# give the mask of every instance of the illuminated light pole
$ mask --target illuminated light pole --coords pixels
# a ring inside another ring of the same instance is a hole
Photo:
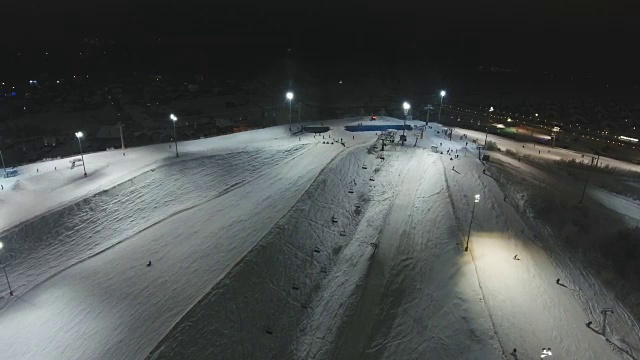
[[[14,294],[11,287],[8,276],[5,265],[4,261],[2,266],[4,271],[5,277],[7,281],[8,286],[10,291],[10,296],[13,296]],[[2,241],[1,243],[0,241],[0,249],[2,249],[3,245]],[[3,257],[3,261],[4,260],[4,255]]]
[[[179,157],[178,147],[177,140],[176,123],[178,119],[173,113],[171,114],[170,115],[170,119],[171,119],[173,123],[174,133],[174,140],[175,144],[176,158],[180,158]]]
[[[288,99],[289,103],[289,122],[290,120],[289,128],[290,133],[292,130],[291,125],[292,127],[292,100],[294,96],[293,92],[290,91],[286,93],[286,98]]]
[[[468,231],[468,235],[466,244],[465,248],[465,252],[468,251],[471,228],[473,220],[473,218],[475,210],[475,206],[480,200],[480,196],[478,193],[475,197],[473,205],[472,211],[469,228]]]
[[[83,133],[80,131],[78,132],[76,132],[75,135],[77,137],[79,145],[80,152],[81,154],[81,158],[83,166],[84,174],[85,178],[87,175],[86,168],[83,156],[83,153],[81,143],[81,138],[83,137]]]
[[[438,116],[438,123],[440,123],[441,114],[442,106],[443,99],[446,94],[447,93],[443,90],[441,90],[440,94],[441,98],[439,111]]]
[[[409,111],[411,107],[409,103],[408,102],[404,102],[403,105],[404,115],[405,115],[403,127],[403,135],[405,135],[406,119],[406,118],[408,115]]]

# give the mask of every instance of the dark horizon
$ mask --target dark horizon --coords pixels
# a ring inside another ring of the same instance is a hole
[[[347,4],[335,8],[318,6],[312,9],[306,4],[237,4],[233,5],[174,3],[145,3],[130,4],[124,1],[89,3],[68,0],[63,3],[6,3],[1,19],[9,31],[2,48],[4,68],[11,74],[28,75],[38,63],[18,58],[17,52],[29,56],[50,52],[50,62],[58,54],[61,68],[76,61],[72,58],[84,38],[96,38],[110,49],[134,53],[147,63],[139,64],[150,71],[162,66],[215,68],[226,67],[233,71],[264,71],[284,60],[293,58],[303,66],[323,71],[359,71],[363,68],[394,73],[429,67],[455,72],[477,66],[495,66],[526,71],[550,72],[570,76],[594,76],[613,83],[634,84],[639,81],[636,66],[640,58],[634,44],[640,31],[633,21],[633,9],[588,3],[539,4],[531,2],[514,5],[498,3],[480,4],[470,2],[394,5],[375,3],[362,8]]]

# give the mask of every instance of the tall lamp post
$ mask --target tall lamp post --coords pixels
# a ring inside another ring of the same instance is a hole
[[[442,106],[443,99],[446,94],[447,93],[443,90],[441,90],[440,94],[441,98],[439,111],[438,116],[438,123],[440,123],[441,114]]]
[[[472,211],[469,228],[468,231],[468,235],[465,248],[465,252],[468,251],[471,228],[473,220],[473,218],[475,210],[475,206],[480,200],[480,196],[478,193],[475,197],[473,205]]]
[[[289,103],[289,122],[290,120],[289,129],[290,133],[292,130],[292,100],[294,96],[293,92],[290,91],[286,93],[286,98],[288,99]]]
[[[76,132],[75,135],[77,137],[79,145],[83,167],[85,178],[87,175],[86,168],[83,156],[83,153],[81,143],[81,138],[83,137],[83,133],[80,131],[78,132]]]
[[[405,135],[406,122],[406,118],[408,115],[409,111],[411,107],[409,103],[408,102],[404,102],[403,104],[403,108],[405,117],[404,118],[403,131],[403,135]]]
[[[174,113],[170,114],[170,119],[171,119],[173,123],[174,133],[174,138],[176,155],[177,159],[179,156],[177,140],[176,123],[176,121],[179,119],[173,114]]]
[[[3,157],[2,152],[0,149],[0,158],[2,161],[3,171],[4,169],[3,177],[6,176],[6,168]]]
[[[14,293],[13,292],[11,288],[11,287],[8,276],[5,265],[4,261],[2,266],[4,271],[5,277],[7,281],[8,286],[10,291],[10,296],[13,296]],[[0,241],[0,249],[2,249],[3,245],[2,241],[1,243]],[[4,255],[3,257],[3,261],[4,260]]]

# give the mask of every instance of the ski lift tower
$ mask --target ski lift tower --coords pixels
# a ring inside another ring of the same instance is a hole
[[[606,331],[606,326],[607,314],[609,313],[614,314],[614,309],[612,308],[602,308],[600,312],[603,314],[602,333],[603,336],[606,337],[605,335]]]

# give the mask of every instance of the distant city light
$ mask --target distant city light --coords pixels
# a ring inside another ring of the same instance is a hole
[[[441,90],[440,95],[442,97],[444,97],[446,94],[447,93],[443,90]]]
[[[171,115],[170,113],[170,119],[175,122],[176,121],[179,119],[172,113]]]
[[[75,136],[80,139],[81,138],[83,137],[83,133],[80,131],[78,132],[77,133],[76,131]]]
[[[291,92],[287,92],[286,94],[286,98],[289,100],[292,100],[294,96],[295,95]]]

